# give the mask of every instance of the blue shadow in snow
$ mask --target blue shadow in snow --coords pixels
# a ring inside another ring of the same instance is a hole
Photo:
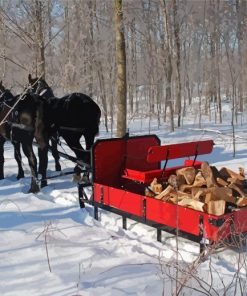
[[[81,210],[78,206],[61,207],[53,209],[49,209],[37,211],[24,212],[12,211],[5,211],[1,213],[0,226],[1,229],[8,229],[13,228],[17,226],[34,223],[41,222],[59,220],[67,219],[71,219],[75,222],[81,224],[83,223],[88,214],[85,210]]]

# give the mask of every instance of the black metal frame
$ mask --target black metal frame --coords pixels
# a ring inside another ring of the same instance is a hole
[[[152,227],[156,229],[157,235],[157,241],[162,242],[162,231],[172,234],[175,236],[177,233],[177,229],[156,222],[151,220],[147,220],[145,217],[141,217],[128,213],[125,212],[116,208],[106,205],[102,203],[95,202],[89,199],[85,200],[83,200],[84,202],[89,204],[93,206],[94,208],[94,218],[99,221],[99,208],[103,210],[117,214],[122,217],[122,225],[123,229],[127,230],[127,219],[130,219],[135,221]],[[203,215],[200,215],[200,222],[198,226],[199,228],[199,235],[197,236],[187,232],[179,230],[179,236],[190,240],[199,243],[200,254],[204,256],[207,246],[206,240],[204,237],[204,232]]]

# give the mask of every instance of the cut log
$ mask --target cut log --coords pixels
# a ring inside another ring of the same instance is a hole
[[[170,194],[172,193],[170,192],[174,191],[174,188],[170,185],[168,185],[165,190],[164,190],[159,194],[155,196],[155,199],[163,199],[163,200],[167,198],[168,199]]]
[[[201,172],[198,172],[195,177],[194,184],[193,182],[193,187],[201,187],[205,185],[207,185],[205,178],[203,177]]]
[[[211,200],[207,204],[206,203],[204,208],[207,213],[213,215],[219,216],[224,214],[225,212],[226,203],[225,200],[215,200],[217,201]]]
[[[244,180],[240,180],[236,178],[232,178],[230,177],[226,180],[230,183],[232,183],[239,187],[241,190],[245,191],[246,187],[247,183],[246,185],[246,179]]]
[[[153,196],[155,195],[151,193],[153,192],[153,193],[158,194],[162,192],[162,184],[159,184],[157,180],[157,178],[154,178],[152,182],[151,183],[149,188],[151,189],[152,192],[150,192],[150,191],[148,188],[146,191],[146,196]]]
[[[201,202],[190,198],[186,198],[182,199],[182,200],[178,202],[178,205],[186,207],[199,211],[204,212],[204,203]]]
[[[170,184],[173,188],[177,190],[179,185],[178,183],[179,181],[177,176],[173,174],[169,176],[168,180],[168,184]]]
[[[183,175],[178,175],[178,176],[173,174],[169,176],[168,180],[168,184],[169,184],[176,189],[177,187],[177,189],[181,186],[187,183],[186,182],[186,181]]]
[[[185,185],[181,185],[179,189],[179,190],[183,192],[190,193],[192,192],[193,188],[200,188],[204,189],[204,188],[196,186],[197,185],[191,185],[183,184]]]
[[[230,188],[226,187],[210,187],[212,188],[208,188],[206,192],[205,203],[209,203],[209,201],[223,200],[227,202],[234,203],[235,205],[236,201],[236,198],[232,196],[232,191]]]
[[[246,193],[242,190],[238,187],[240,186],[237,186],[234,182],[232,183],[228,186],[228,187],[234,190],[239,194],[240,194],[241,197],[246,197]]]
[[[177,175],[177,183],[178,189],[181,185],[186,184],[186,181],[184,176],[182,175]]]
[[[239,174],[244,177],[245,177],[245,172],[243,167],[239,167]]]
[[[210,166],[211,169],[215,180],[218,178],[222,178],[221,177],[219,170],[214,166]]]
[[[205,199],[204,197],[206,193],[205,192],[205,188],[201,188],[196,187],[192,188],[191,193],[193,199],[202,201],[202,196],[204,200]]]
[[[241,197],[237,199],[237,206],[242,207],[243,207],[247,206],[247,197]]]
[[[196,174],[196,171],[194,167],[186,167],[184,168],[178,169],[176,172],[177,176],[181,175],[184,176],[185,179],[187,184],[191,185],[194,182]]]
[[[161,193],[163,188],[162,189],[162,184],[157,184],[153,185],[153,191],[157,194]]]
[[[191,199],[191,195],[185,194],[187,193],[176,191],[174,191],[170,193],[169,197],[167,197],[166,201],[173,202],[171,203],[176,204],[184,199]]]
[[[208,189],[210,187],[217,186],[217,184],[214,178],[212,170],[209,165],[208,162],[204,162],[201,164],[201,168],[202,176],[205,178]]]
[[[189,194],[179,191],[174,191],[170,193],[170,198],[175,200],[176,202],[179,201],[183,200],[185,198],[190,198],[191,200],[191,194]]]
[[[216,177],[217,184],[223,186],[224,186],[224,187],[229,185],[229,183],[223,179],[219,177],[217,179]]]
[[[225,167],[221,168],[219,172],[223,179],[227,180],[229,178],[235,178],[243,181],[244,179],[245,181],[245,176],[243,176],[240,174],[233,171],[232,170]]]

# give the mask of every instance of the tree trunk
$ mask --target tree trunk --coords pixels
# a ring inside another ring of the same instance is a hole
[[[238,0],[236,0],[237,21],[237,31],[238,47],[238,51],[239,71],[239,81],[238,86],[239,106],[239,111],[243,112],[243,64],[242,54],[243,51],[242,46],[243,48],[243,44],[244,36],[243,38],[244,30],[244,14],[246,10],[246,1]]]
[[[37,0],[35,2],[35,7],[36,27],[36,42],[37,66],[37,74],[40,78],[41,77],[45,78],[45,52],[44,41],[43,22],[42,12],[43,10],[43,5],[41,1]]]
[[[219,0],[217,0],[217,6],[216,10],[217,14],[217,23],[215,35],[216,41],[215,39],[216,45],[216,58],[217,76],[217,100],[219,116],[219,123],[222,123],[222,111],[221,96],[221,92],[220,73],[220,34],[219,29],[220,31],[219,6]]]
[[[181,100],[181,85],[180,62],[180,31],[178,19],[178,9],[176,0],[173,0],[172,5],[173,3],[174,23],[174,32],[176,51],[176,98],[175,111],[178,116],[178,127],[182,126],[181,125],[181,105],[182,107]]]
[[[126,113],[127,109],[126,96],[126,62],[125,41],[124,34],[123,19],[122,0],[114,0],[115,6],[115,23],[116,45],[116,54],[117,76],[116,82],[117,84],[117,137],[123,137],[126,133]]]
[[[0,39],[2,40],[2,44],[0,48],[0,54],[3,58],[2,59],[3,63],[1,76],[0,80],[1,79],[6,77],[7,66],[6,68],[6,37],[5,26],[1,16],[0,14]]]
[[[166,35],[166,39],[164,42],[164,49],[166,56],[165,64],[164,66],[165,70],[166,82],[167,83],[166,88],[166,104],[168,108],[169,106],[170,112],[170,130],[172,133],[175,129],[174,124],[174,114],[172,100],[171,94],[172,76],[172,63],[171,42],[171,38],[168,15],[166,4],[166,0],[161,0],[161,5],[163,6],[164,24],[165,28],[164,29]]]

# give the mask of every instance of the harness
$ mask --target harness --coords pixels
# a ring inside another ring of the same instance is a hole
[[[41,96],[43,96],[47,91],[47,89],[43,89],[39,94]]]
[[[34,130],[34,128],[20,123],[10,123],[12,122],[8,123],[12,126],[11,127],[20,129],[24,131],[31,132],[35,131]]]
[[[84,129],[82,128],[75,128],[62,126],[58,128],[61,130],[64,130],[76,132],[81,132],[85,131],[85,127]]]

